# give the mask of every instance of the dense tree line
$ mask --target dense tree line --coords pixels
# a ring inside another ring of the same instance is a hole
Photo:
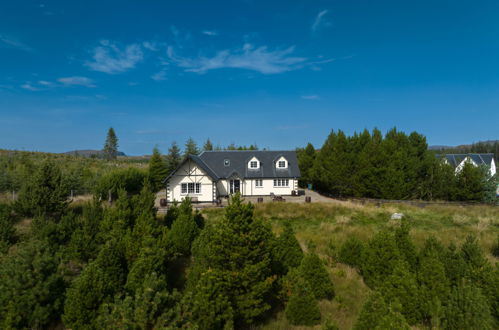
[[[318,152],[310,143],[306,148],[298,149],[298,159],[302,177],[302,185],[311,183],[317,191],[339,197],[360,197],[402,200],[409,199],[471,201],[484,201],[491,202],[495,200],[495,190],[497,186],[497,177],[489,178],[488,169],[467,164],[457,175],[452,166],[436,158],[433,152],[429,151],[425,137],[415,132],[408,135],[395,129],[390,130],[384,136],[377,128],[370,132],[366,130],[347,137],[343,131],[332,131]]]

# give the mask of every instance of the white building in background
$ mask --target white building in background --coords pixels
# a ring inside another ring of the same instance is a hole
[[[295,151],[246,151],[206,151],[197,156],[189,155],[176,170],[171,173],[164,181],[166,185],[166,196],[167,202],[180,201],[187,197],[191,198],[196,202],[214,202],[218,199],[239,192],[244,196],[292,195],[298,188],[298,180],[301,176]]]
[[[493,176],[497,173],[497,169],[494,158],[494,154],[490,153],[481,154],[473,153],[468,154],[453,154],[437,155],[438,158],[443,159],[443,162],[452,165],[455,169],[456,174],[460,172],[466,163],[469,163],[475,166],[485,166],[489,171],[489,175]]]

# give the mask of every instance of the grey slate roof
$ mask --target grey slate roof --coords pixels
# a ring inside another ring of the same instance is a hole
[[[441,159],[445,158],[453,167],[457,167],[466,157],[470,157],[478,166],[483,165],[490,167],[494,158],[494,154],[490,153],[484,153],[480,154],[474,153],[470,153],[468,154],[454,154],[436,155],[436,157]]]
[[[295,151],[251,151],[206,151],[197,156],[204,164],[209,171],[205,171],[216,180],[233,177],[238,177],[242,179],[253,178],[296,178],[300,177],[300,172],[298,165],[297,157]],[[288,168],[284,169],[277,169],[275,163],[282,155],[288,162]],[[248,162],[255,156],[260,162],[260,168],[256,170],[248,169]],[[228,167],[224,165],[224,160],[229,160],[230,164]],[[208,172],[213,172],[213,175]]]
[[[175,170],[166,177],[163,181],[163,183],[164,183],[177,172],[179,168],[183,166],[188,160],[191,160],[195,162],[206,174],[212,178],[212,179],[217,180],[219,179],[218,175],[207,166],[207,164],[202,161],[199,156],[194,155],[190,155],[184,159]]]

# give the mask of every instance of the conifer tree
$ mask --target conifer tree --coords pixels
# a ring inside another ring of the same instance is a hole
[[[373,291],[364,304],[360,312],[357,320],[353,328],[355,330],[363,330],[374,329],[379,324],[383,317],[389,313],[389,308],[380,292],[378,291]]]
[[[99,308],[103,302],[110,299],[121,290],[125,282],[127,270],[126,265],[126,261],[121,243],[114,240],[108,242],[99,253],[98,257],[87,266],[69,289],[68,289],[64,306],[64,312],[63,319],[65,326],[73,328],[98,328],[97,317]]]
[[[349,265],[353,267],[361,267],[362,259],[362,255],[364,248],[364,244],[360,240],[355,237],[349,237],[344,243],[341,247],[338,256],[339,261],[345,264]]]
[[[314,146],[310,143],[303,149],[298,149],[297,152],[298,164],[300,169],[301,175],[301,180],[303,188],[307,184],[312,182],[312,168],[314,164],[316,153]]]
[[[111,128],[113,127],[109,128],[103,150],[105,156],[107,160],[112,160],[116,159],[118,151],[118,139],[116,134],[113,128]]]
[[[320,323],[321,315],[319,308],[312,289],[311,288],[309,283],[302,279],[297,281],[294,286],[290,297],[285,309],[285,314],[288,321],[293,325],[301,325],[312,326]]]
[[[149,161],[149,171],[148,176],[151,187],[154,192],[160,191],[163,187],[162,181],[166,178],[168,174],[168,170],[167,165],[165,161],[161,155],[158,148],[154,147],[152,156]]]
[[[281,234],[277,240],[275,256],[277,263],[279,264],[280,272],[285,273],[291,268],[298,267],[302,260],[303,256],[303,252],[298,241],[295,236],[291,224],[288,222],[284,222],[284,230]]]
[[[317,299],[323,299],[325,298],[330,299],[334,297],[334,286],[327,271],[324,266],[318,255],[314,253],[309,253],[303,257],[302,261],[298,270],[300,275],[309,285],[311,291]]]
[[[491,316],[490,307],[480,289],[473,286],[473,285],[463,282],[453,288],[445,310],[445,319],[443,325],[445,329],[483,329],[485,330],[493,328],[493,320]]]
[[[36,216],[38,215],[59,217],[65,212],[69,203],[68,198],[69,193],[64,181],[60,168],[53,162],[48,160],[43,162],[41,166],[36,171],[31,180],[27,180],[22,187],[15,205],[16,210],[22,214],[28,216]]]
[[[409,271],[409,265],[404,261],[399,261],[396,265],[392,273],[385,281],[380,290],[386,301],[393,301],[397,300],[401,303],[402,307],[401,311],[409,324],[415,324],[422,319],[421,308],[421,303],[420,290],[415,275]]]
[[[373,288],[379,287],[392,272],[395,266],[401,258],[394,236],[391,232],[385,231],[381,231],[371,239],[364,250],[362,261],[361,272],[367,285]]]
[[[182,158],[180,149],[175,141],[173,142],[172,142],[171,146],[168,150],[168,154],[166,158],[167,160],[167,171],[168,175],[172,173],[180,164],[182,160]]]
[[[206,151],[212,151],[213,149],[213,145],[209,138],[208,138],[205,143],[203,147],[203,150]]]
[[[12,245],[16,241],[16,236],[14,226],[14,219],[11,213],[11,207],[6,204],[0,204],[0,254],[7,251],[8,247]]]
[[[272,273],[271,261],[274,237],[269,226],[260,220],[253,217],[253,205],[243,203],[239,194],[236,194],[225,209],[225,217],[202,231],[206,234],[200,236],[203,245],[196,243],[193,256],[195,261],[193,268],[200,267],[192,274],[197,278],[209,269],[216,271],[217,277],[224,281],[223,287],[224,294],[231,303],[234,315],[234,324],[250,324],[271,308],[270,304],[274,293],[273,284],[276,275]],[[196,262],[200,262],[200,266],[196,266]]]
[[[4,256],[0,265],[0,326],[4,329],[40,329],[48,327],[61,313],[64,300],[64,293],[66,284],[58,270],[60,261],[59,256],[55,255],[46,242],[36,240],[32,240],[17,245],[16,253]]]
[[[399,250],[403,258],[408,264],[411,271],[416,271],[417,261],[417,253],[416,248],[412,242],[409,235],[410,227],[408,220],[403,218],[401,222],[400,227],[397,228],[395,232],[395,239]]]
[[[189,198],[184,199],[184,200],[179,208],[179,215],[173,222],[170,230],[168,234],[169,240],[173,247],[174,251],[184,256],[190,255],[192,243],[199,233],[199,229],[192,211],[191,203]]]
[[[421,289],[421,302],[423,317],[426,323],[432,326],[438,326],[440,323],[442,308],[443,304],[447,301],[450,291],[450,283],[445,274],[445,269],[443,263],[438,259],[436,255],[429,254],[424,256],[420,259],[420,263],[418,271],[418,279]]]
[[[189,138],[185,143],[184,156],[185,157],[189,155],[197,155],[199,154],[199,150],[195,141],[190,137]]]

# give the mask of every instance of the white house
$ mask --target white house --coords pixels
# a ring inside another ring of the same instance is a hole
[[[476,154],[471,153],[469,154],[454,154],[438,155],[436,156],[444,161],[442,162],[452,165],[455,169],[456,174],[460,172],[466,163],[469,163],[475,166],[485,166],[489,171],[490,176],[494,176],[497,172],[497,169],[494,158],[494,154],[490,153],[480,154],[474,153]]]
[[[300,175],[295,151],[206,151],[197,156],[191,155],[187,156],[177,169],[170,174],[164,181],[166,185],[166,202],[181,201],[187,196],[198,202],[214,202],[218,199],[239,192],[244,196],[289,195],[298,189],[298,179]]]

